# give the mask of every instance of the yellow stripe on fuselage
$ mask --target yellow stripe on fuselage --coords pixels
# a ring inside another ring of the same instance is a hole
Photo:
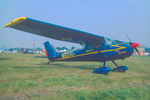
[[[91,52],[83,54],[75,55],[76,56],[72,55],[74,56],[68,56],[56,59],[54,60],[58,61],[56,60],[61,60],[70,58],[82,56],[87,55],[99,53],[98,51],[94,51],[96,52]],[[127,48],[122,46],[117,46],[120,44],[115,44],[117,45],[111,45],[109,46],[117,47],[119,48],[107,50],[100,51],[100,52],[104,52],[115,51],[122,49],[123,49]]]
[[[26,20],[26,17],[20,17],[12,21],[4,26],[3,25],[3,29],[5,27],[10,27],[20,23],[25,20]]]
[[[118,44],[116,45],[109,45],[115,47],[119,47],[119,48],[107,50],[99,51],[101,52],[105,52],[112,51],[116,51],[121,49],[125,49],[127,47],[118,46]]]

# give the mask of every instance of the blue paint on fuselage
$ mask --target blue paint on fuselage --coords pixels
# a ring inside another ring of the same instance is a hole
[[[56,57],[55,61],[100,61],[100,62],[112,60],[121,59],[125,59],[125,58],[130,56],[132,55],[134,50],[133,49],[128,43],[119,43],[121,44],[116,44],[106,45],[101,48],[98,48],[98,50],[105,56],[105,60],[101,54],[99,54],[99,52],[93,49],[84,48],[79,50],[76,50],[72,52],[64,53],[58,53],[57,58]]]

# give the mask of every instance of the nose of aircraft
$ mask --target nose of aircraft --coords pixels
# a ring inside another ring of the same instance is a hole
[[[134,48],[138,47],[140,44],[138,43],[132,43],[131,47]]]
[[[137,47],[141,44],[137,43],[129,43],[132,45],[130,45],[134,50],[135,48],[135,50],[138,54],[139,56],[140,54],[140,53],[136,47]]]

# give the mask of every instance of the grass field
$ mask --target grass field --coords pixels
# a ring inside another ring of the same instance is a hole
[[[120,65],[125,65],[129,67],[128,71],[124,73],[115,72],[111,72],[107,75],[93,74],[92,71],[101,65],[97,62],[53,62],[49,65],[45,64],[49,61],[44,58],[34,58],[32,54],[16,54],[0,53],[0,100],[24,100],[28,99],[33,100],[150,100],[150,57],[138,56],[133,56],[127,59],[118,61],[116,62]],[[111,62],[108,62],[106,66],[115,67]]]

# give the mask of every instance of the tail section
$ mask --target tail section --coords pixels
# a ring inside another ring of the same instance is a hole
[[[54,61],[52,60],[55,59],[57,55],[56,54],[56,49],[47,41],[48,42],[44,42],[44,45],[47,52],[47,55],[50,61]]]

